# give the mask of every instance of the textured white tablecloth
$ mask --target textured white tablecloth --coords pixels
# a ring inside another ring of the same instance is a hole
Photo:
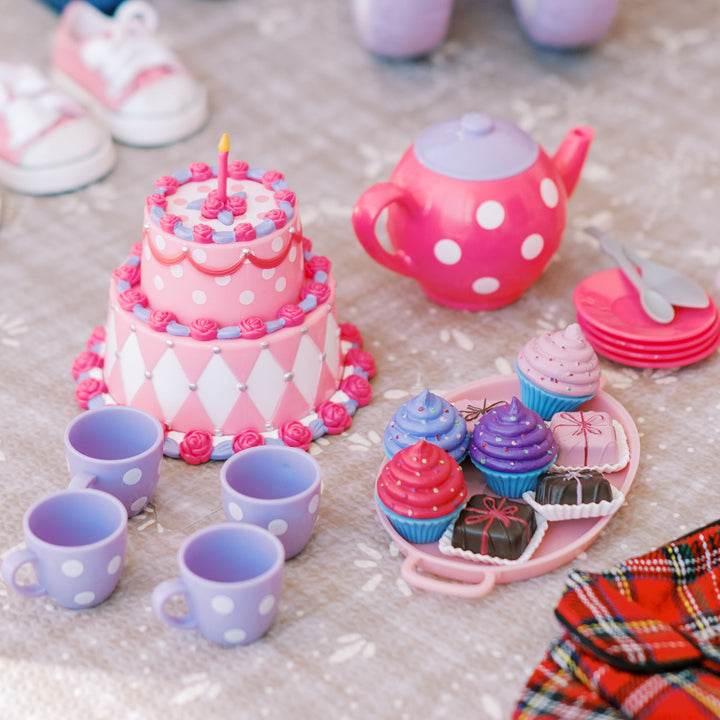
[[[333,262],[340,319],[357,324],[377,362],[373,404],[359,411],[348,433],[320,440],[313,448],[324,473],[324,493],[318,525],[307,550],[287,564],[283,597],[276,621],[265,639],[247,648],[224,649],[160,623],[150,609],[150,592],[156,583],[174,575],[176,549],[192,530],[222,520],[218,462],[194,468],[165,458],[153,510],[131,520],[127,562],[118,589],[105,604],[85,612],[70,612],[0,590],[0,717],[44,720],[176,718],[507,718],[529,673],[559,629],[553,614],[569,567],[527,581],[498,587],[484,600],[460,600],[413,589],[399,578],[401,559],[375,515],[372,485],[382,457],[381,431],[399,403],[427,387],[441,392],[496,373],[510,373],[517,348],[534,333],[561,328],[573,320],[572,289],[586,275],[611,263],[579,230],[592,220],[639,249],[692,275],[713,293],[720,257],[718,234],[720,13],[715,1],[625,0],[609,38],[589,52],[565,54],[542,51],[528,43],[517,26],[508,0],[458,0],[448,40],[429,60],[393,64],[371,56],[358,45],[346,0],[156,0],[163,34],[210,90],[211,120],[199,134],[172,147],[144,150],[120,146],[118,168],[105,180],[73,194],[38,199],[3,192],[4,217],[0,233],[0,495],[3,513],[0,553],[21,543],[21,517],[31,501],[67,483],[62,438],[65,424],[78,413],[69,368],[94,326],[104,322],[110,274],[140,237],[143,203],[155,177],[213,158],[221,134],[229,132],[234,158],[281,170],[297,194],[306,233]],[[395,276],[369,259],[353,236],[350,219],[353,204],[367,186],[385,178],[421,128],[478,109],[521,125],[552,153],[570,126],[590,124],[597,134],[581,181],[570,203],[568,226],[561,249],[543,276],[516,304],[488,313],[459,312],[430,303],[412,280]],[[607,391],[621,401],[639,425],[643,450],[637,477],[626,502],[595,543],[571,565],[598,571],[720,516],[717,467],[720,420],[720,362],[716,356],[682,370],[642,371],[603,361]],[[46,67],[56,15],[37,0],[0,0],[0,56]]]

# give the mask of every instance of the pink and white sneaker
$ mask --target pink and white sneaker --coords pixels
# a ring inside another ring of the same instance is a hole
[[[0,62],[0,183],[17,192],[26,194],[43,195],[67,192],[91,183],[106,175],[115,164],[116,155],[110,134],[75,101],[50,83],[40,72],[30,65]]]
[[[188,72],[179,59],[156,38],[157,14],[153,8],[141,0],[127,0],[119,5],[111,18],[83,0],[73,0],[64,8],[53,42],[52,62],[55,81],[103,120],[116,140],[129,145],[149,147],[171,144],[197,131],[207,121],[207,92]]]

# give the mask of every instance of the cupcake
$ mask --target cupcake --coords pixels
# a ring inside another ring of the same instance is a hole
[[[412,543],[425,543],[437,541],[450,523],[460,511],[467,496],[467,488],[460,465],[443,449],[431,443],[422,440],[397,452],[383,467],[376,484],[376,500],[392,525],[403,538]]]
[[[426,389],[421,393],[400,406],[387,425],[383,438],[383,444],[386,455],[391,458],[401,449],[412,445],[422,439],[440,447],[451,455],[459,464],[466,456],[470,440],[466,422],[452,403]]]
[[[498,495],[517,498],[527,491],[534,489],[539,476],[552,465],[557,454],[557,446],[548,424],[535,412],[527,407],[514,396],[510,402],[494,408],[480,418],[474,427],[469,452],[472,463],[481,470],[490,489]]]
[[[598,392],[600,381],[600,369],[597,355],[585,338],[579,325],[574,322],[562,331],[543,334],[528,341],[518,354],[516,361],[516,372],[520,381],[521,399],[526,406],[536,412],[544,419],[548,420],[557,412],[572,411],[593,397]]]

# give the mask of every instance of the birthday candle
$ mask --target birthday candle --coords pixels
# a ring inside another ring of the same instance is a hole
[[[218,158],[218,196],[221,202],[225,203],[227,198],[228,157],[230,144],[227,133],[224,133],[218,146],[219,153]]]

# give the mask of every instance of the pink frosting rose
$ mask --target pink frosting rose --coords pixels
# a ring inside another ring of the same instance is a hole
[[[249,169],[249,164],[244,161],[231,161],[228,166],[228,176],[232,179],[237,180],[241,180],[247,177],[247,173]]]
[[[204,224],[198,224],[193,227],[193,241],[200,243],[212,243],[213,229],[211,226]]]
[[[216,339],[219,326],[217,322],[211,319],[202,318],[192,321],[189,326],[190,336],[194,339],[200,341],[207,341]]]
[[[75,359],[72,368],[72,377],[77,381],[79,376],[84,373],[88,372],[94,368],[103,366],[103,360],[101,356],[94,352],[88,350],[80,353]]]
[[[330,289],[327,284],[318,282],[310,282],[303,286],[301,290],[301,297],[304,299],[308,295],[312,295],[317,298],[318,304],[326,302],[329,298],[330,294]]]
[[[294,304],[287,304],[282,306],[278,312],[278,318],[284,319],[286,327],[291,327],[299,325],[304,321],[305,314],[301,308]]]
[[[173,177],[168,175],[164,175],[159,178],[155,181],[155,185],[157,188],[166,187],[166,194],[173,194],[176,192],[179,185],[178,181]]]
[[[343,322],[339,324],[341,332],[340,338],[355,345],[362,345],[362,338],[358,329],[354,324],[347,322]]]
[[[256,235],[256,231],[252,225],[248,223],[240,223],[234,228],[234,232],[235,238],[237,242],[249,241],[255,239]]]
[[[298,421],[291,421],[279,427],[279,437],[285,445],[292,447],[297,447],[307,451],[312,441],[312,430]]]
[[[145,308],[148,303],[148,299],[143,293],[138,290],[132,288],[125,291],[118,296],[118,302],[122,309],[128,311],[132,311],[133,307],[138,304]]]
[[[265,335],[267,331],[265,323],[260,317],[251,316],[240,321],[239,326],[241,333],[241,337],[248,339],[256,339]]]
[[[91,399],[108,391],[105,383],[101,380],[90,378],[85,378],[78,383],[75,390],[75,398],[81,408],[88,409],[88,404]]]
[[[137,242],[132,245],[132,246],[130,251],[132,256],[139,257],[141,257],[142,253],[142,242]]]
[[[140,281],[140,268],[135,265],[123,265],[113,270],[113,277],[118,281],[126,281],[132,286],[137,285]]]
[[[352,418],[342,404],[329,401],[325,401],[317,409],[318,416],[325,426],[328,434],[340,434],[349,428],[352,423]]]
[[[177,215],[169,213],[165,213],[160,219],[159,222],[161,229],[167,232],[174,232],[175,225],[179,222],[181,222],[181,218]]]
[[[274,170],[269,170],[264,173],[262,180],[262,184],[269,190],[273,190],[272,185],[276,182],[280,180],[284,180],[284,175],[278,171]]]
[[[313,278],[317,272],[321,271],[329,274],[331,267],[331,262],[327,257],[319,255],[315,255],[306,262],[305,267],[305,275],[310,278]]]
[[[373,377],[376,372],[376,368],[373,356],[368,352],[363,350],[359,347],[353,347],[346,353],[346,364],[355,367],[359,367],[368,374],[368,377]]]
[[[146,206],[150,209],[156,206],[161,207],[164,211],[167,207],[167,202],[166,197],[159,193],[154,193],[146,197]]]
[[[96,326],[93,330],[91,335],[87,343],[87,348],[90,349],[96,345],[104,343],[106,339],[106,332],[104,326]]]
[[[202,204],[201,209],[201,213],[202,217],[210,219],[217,218],[218,214],[224,209],[224,203],[216,196],[209,195]]]
[[[282,210],[278,209],[274,209],[269,211],[264,214],[263,218],[271,220],[274,224],[276,229],[282,228],[287,222],[287,216]]]
[[[294,207],[296,203],[296,193],[287,189],[283,189],[275,192],[274,197],[277,202],[281,202],[284,201],[290,203],[290,205]]]
[[[176,317],[172,312],[164,310],[152,310],[149,315],[147,321],[147,325],[152,329],[159,332],[164,332],[169,324],[176,321]]]
[[[184,460],[190,464],[195,465],[204,463],[210,460],[213,448],[212,436],[207,431],[199,430],[194,430],[185,434],[184,438],[179,444],[179,449],[180,455]]]
[[[309,254],[312,250],[312,242],[308,237],[304,236],[302,238],[303,251]]]
[[[195,162],[190,165],[190,171],[192,176],[192,180],[198,182],[207,180],[213,177],[212,170],[210,166],[205,163],[199,162]]]
[[[259,432],[252,428],[248,428],[235,435],[232,442],[232,448],[234,453],[253,447],[260,446],[265,444],[265,439]]]
[[[369,404],[372,398],[372,391],[368,380],[357,374],[351,374],[341,381],[340,388],[348,397],[358,403],[360,407]]]
[[[233,216],[240,216],[244,215],[247,211],[247,201],[245,198],[237,196],[231,196],[227,198],[227,209],[232,212]]]

